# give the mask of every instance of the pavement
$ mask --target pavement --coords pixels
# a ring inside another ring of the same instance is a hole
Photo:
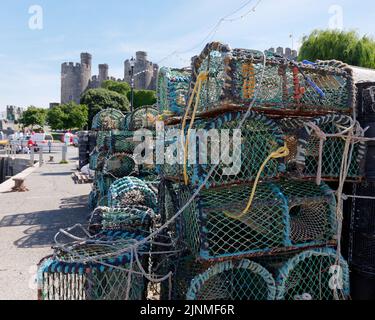
[[[52,163],[47,162],[41,167],[36,167],[34,171],[26,177],[25,184],[29,191],[24,193],[0,193],[0,300],[37,300],[36,272],[39,261],[53,252],[51,247],[54,243],[54,236],[60,228],[66,228],[79,223],[87,223],[87,217],[89,213],[87,207],[88,195],[91,189],[91,184],[75,185],[70,175],[76,170],[76,163],[78,159],[78,149],[70,147],[68,151],[69,164],[59,164],[61,157],[60,153],[53,154],[56,160]],[[44,155],[45,161],[49,160],[48,154]]]

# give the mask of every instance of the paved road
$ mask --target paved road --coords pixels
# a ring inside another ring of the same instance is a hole
[[[60,154],[55,154],[55,163],[47,163],[42,167],[35,170],[31,175],[26,178],[26,185],[31,191],[24,193],[6,193],[0,194],[0,300],[8,299],[17,300],[31,300],[37,298],[37,292],[34,282],[36,264],[44,257],[52,253],[53,237],[60,228],[68,227],[77,223],[85,223],[88,212],[86,208],[87,198],[91,185],[75,185],[70,176],[75,170],[78,150],[74,148],[69,148],[68,157],[70,161],[69,165],[61,165],[57,163],[61,160]]]

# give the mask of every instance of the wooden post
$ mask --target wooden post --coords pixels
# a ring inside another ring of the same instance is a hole
[[[32,146],[30,150],[30,165],[33,166],[34,166],[35,156],[34,146]]]
[[[67,160],[67,151],[68,149],[66,145],[65,144],[62,148],[62,162],[66,162]]]

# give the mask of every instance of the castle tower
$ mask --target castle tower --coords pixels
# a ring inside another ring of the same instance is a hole
[[[87,53],[81,53],[81,77],[80,86],[81,94],[87,90],[85,89],[87,89],[92,76],[92,58],[91,54]]]
[[[101,84],[109,78],[109,68],[108,64],[99,64],[99,74],[98,79],[100,83]]]
[[[156,66],[152,62],[148,61],[147,52],[143,51],[137,51],[136,54],[136,58],[134,70],[135,75],[134,79],[135,89],[156,90],[156,79],[154,67]],[[125,67],[124,80],[130,84],[131,82],[131,78],[130,74],[131,70],[130,61],[126,59],[125,63]]]
[[[61,104],[65,104],[71,102],[69,101],[73,101],[79,104],[81,92],[81,66],[79,63],[75,65],[72,61],[68,63],[63,63],[61,69]]]

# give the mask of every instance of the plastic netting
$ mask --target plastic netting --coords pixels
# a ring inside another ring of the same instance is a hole
[[[288,138],[286,139],[289,149],[292,150],[291,155],[288,160],[292,163],[296,163],[299,167],[300,173],[305,177],[316,177],[318,172],[318,167],[320,156],[320,139],[315,131],[310,128],[308,124],[311,123],[317,126],[326,134],[337,134],[350,127],[352,120],[349,116],[333,114],[320,117],[304,123],[301,119],[286,119],[281,122]],[[345,145],[345,140],[341,137],[327,137],[323,144],[322,161],[322,169],[321,176],[325,179],[333,179],[338,178],[340,174]],[[352,145],[352,152],[350,152],[350,163],[348,175],[349,178],[360,178],[363,174],[364,165],[366,150],[366,142],[358,142]]]
[[[127,114],[124,118],[122,126],[123,130],[132,131],[136,131],[140,129],[153,129],[155,125],[156,119],[157,121],[158,111],[155,106],[143,106],[138,108],[133,112]]]
[[[115,133],[112,133],[111,138],[111,147],[110,149],[112,153],[130,153],[132,154],[134,152],[135,144],[133,140],[133,132],[127,131],[119,131]]]
[[[186,70],[172,69],[164,67],[159,70],[157,85],[158,109],[161,114],[164,112],[168,111],[173,114],[182,115],[184,112],[185,107],[187,103],[187,96],[189,89],[191,78],[191,72]]]
[[[237,130],[244,115],[242,112],[228,112],[211,120],[199,120],[194,125],[195,133],[191,132],[186,164],[190,185],[195,186],[201,185],[212,168],[218,164],[215,170],[206,183],[206,188],[238,183],[254,181],[262,164],[271,153],[276,151],[284,144],[282,131],[275,122],[256,112],[250,112],[249,116],[239,131]],[[166,142],[166,148],[176,146],[174,155],[167,151],[165,164],[159,169],[166,176],[173,178],[180,177],[183,169],[183,154],[179,138]],[[272,159],[266,166],[261,174],[262,179],[276,177],[285,167],[282,162]],[[177,130],[175,126],[166,130]]]
[[[102,171],[103,170],[106,159],[106,158],[108,154],[107,152],[98,152],[94,150],[90,155],[89,166],[90,170],[98,171]]]
[[[145,298],[145,290],[146,282],[142,275],[139,273],[139,269],[130,254],[111,256],[111,253],[136,241],[143,240],[139,235],[120,232],[108,232],[100,234],[84,243],[80,242],[67,245],[65,249],[60,251],[58,249],[54,257],[46,259],[40,263],[38,274],[38,283],[39,295],[42,300],[141,300]],[[94,243],[96,242],[92,240],[109,241],[113,241],[112,246]],[[108,256],[105,258],[92,258],[98,256]]]
[[[98,207],[92,212],[89,223],[90,227],[89,228],[90,232],[97,233],[102,230],[118,230],[131,232],[138,231],[142,231],[146,232],[150,231],[153,221],[155,218],[155,214],[152,209],[146,207],[138,206],[131,206],[126,208],[113,209],[106,207]]]
[[[99,205],[104,206],[108,205],[108,196],[109,190],[111,186],[117,179],[111,176],[105,175],[100,173],[96,175],[96,182],[99,192]]]
[[[326,248],[302,252],[289,260],[278,270],[278,276],[276,280],[277,288],[277,300],[326,300],[347,299],[350,293],[349,274],[349,269],[345,260],[341,257],[339,257],[336,251],[330,248]]]
[[[115,130],[119,130],[121,127],[121,122],[122,122],[124,118],[124,114],[120,111],[116,109],[105,109],[100,112],[93,118],[92,125],[92,130],[108,131]]]
[[[275,112],[286,111],[301,114],[311,114],[324,113],[332,111],[349,112],[353,110],[355,103],[355,88],[352,69],[348,65],[334,60],[330,61],[324,61],[299,63],[288,60],[282,57],[278,57],[270,53],[266,53],[266,63],[264,68],[263,53],[259,51],[242,49],[231,50],[227,45],[215,42],[207,45],[201,54],[193,60],[191,92],[195,85],[198,75],[202,72],[209,72],[208,80],[203,83],[200,99],[199,112],[211,111],[227,104],[247,105],[254,100],[256,89],[260,88],[255,107],[264,111]]]
[[[270,272],[260,265],[254,262],[246,260],[240,261],[228,261],[215,265],[193,279],[187,294],[187,300],[274,300],[276,293],[275,281]]]
[[[116,180],[111,186],[109,191],[108,204],[109,208],[123,208],[128,206],[135,205],[145,206],[154,210],[157,211],[157,197],[154,191],[149,188],[146,183],[139,179],[134,177],[127,177],[120,179]]]
[[[116,178],[122,178],[131,175],[135,168],[136,167],[135,162],[132,155],[123,153],[118,153],[110,156],[106,159],[105,164],[103,168],[103,173],[109,175],[110,175]]]
[[[252,190],[252,185],[231,186],[202,191],[196,200],[191,203],[184,211],[181,235],[187,246],[194,254],[208,260],[258,253],[265,253],[280,250],[290,250],[294,248],[323,244],[333,240],[336,233],[336,220],[335,216],[336,204],[333,192],[323,183],[319,188],[315,183],[292,181],[287,180],[279,183],[263,183],[258,185],[252,205],[248,213],[243,214]],[[180,207],[187,203],[193,192],[184,186],[178,193]]]
[[[109,150],[111,141],[112,131],[98,131],[97,134],[97,139],[96,146],[97,150],[101,151],[105,151]]]

